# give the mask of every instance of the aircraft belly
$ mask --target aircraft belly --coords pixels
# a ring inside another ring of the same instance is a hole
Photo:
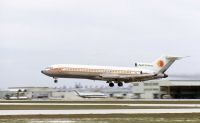
[[[133,78],[127,81],[123,81],[126,83],[133,82],[135,82],[148,81],[149,80],[158,79],[153,76],[148,76],[150,77],[137,78]]]

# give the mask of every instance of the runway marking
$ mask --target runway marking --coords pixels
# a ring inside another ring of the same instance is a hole
[[[78,114],[150,114],[167,113],[200,113],[200,109],[102,109],[100,110],[0,110],[0,115],[61,115]]]

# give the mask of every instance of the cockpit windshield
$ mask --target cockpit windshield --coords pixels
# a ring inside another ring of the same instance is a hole
[[[46,67],[45,70],[49,70],[53,68],[51,67]]]

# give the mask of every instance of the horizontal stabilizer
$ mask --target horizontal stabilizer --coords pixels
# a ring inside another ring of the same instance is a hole
[[[190,56],[188,56],[182,57],[178,56],[166,56],[166,59],[177,60],[178,60],[185,58]]]

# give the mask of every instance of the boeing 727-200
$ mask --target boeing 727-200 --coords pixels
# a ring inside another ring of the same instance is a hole
[[[83,65],[63,64],[51,65],[53,66],[48,67],[41,71],[42,73],[46,75],[54,78],[54,82],[57,83],[59,77],[60,78],[78,78],[82,79],[99,80],[108,81],[106,82],[110,84],[108,86],[113,87],[115,82],[119,85],[117,86],[123,86],[123,82],[126,83],[141,81],[154,80],[154,79],[165,78],[169,76],[165,73],[168,68],[177,60],[178,60],[184,57],[164,56],[162,56],[154,62],[150,64],[148,63],[135,63],[135,67],[117,67],[103,66]]]

